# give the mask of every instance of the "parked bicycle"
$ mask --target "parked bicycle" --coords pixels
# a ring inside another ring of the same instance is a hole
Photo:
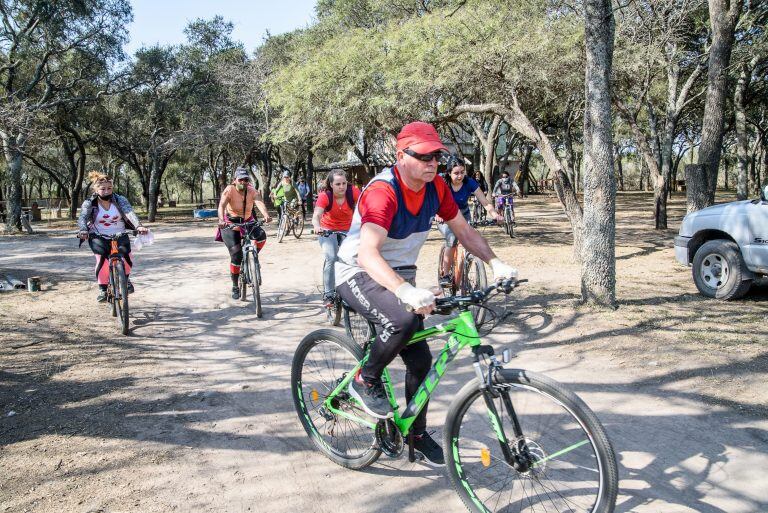
[[[500,213],[503,215],[503,223],[505,231],[511,238],[514,238],[515,219],[513,194],[508,194],[506,195],[500,195],[496,196],[497,200],[501,200],[503,205]]]
[[[508,280],[469,295],[436,299],[438,314],[447,314],[458,309],[459,315],[438,325],[415,333],[409,344],[438,335],[449,335],[448,340],[425,379],[405,409],[399,410],[390,373],[385,369],[382,377],[394,414],[393,419],[381,420],[368,416],[348,392],[349,383],[369,357],[370,343],[361,346],[332,330],[324,329],[310,333],[298,345],[292,363],[291,390],[300,422],[317,449],[337,464],[350,469],[361,469],[374,463],[382,453],[395,459],[404,453],[404,437],[409,437],[408,461],[415,461],[412,424],[461,350],[470,347],[475,377],[467,382],[454,398],[449,408],[444,428],[444,444],[450,480],[467,508],[474,512],[576,512],[610,513],[614,510],[618,487],[615,455],[604,429],[595,415],[581,399],[562,385],[543,375],[520,369],[507,369],[502,366],[510,360],[506,349],[500,362],[491,346],[482,344],[470,307],[482,305],[494,291],[509,294],[515,287],[514,281]]]
[[[303,232],[304,226],[304,218],[303,218],[300,206],[297,201],[292,201],[284,205],[284,207],[278,223],[278,229],[277,234],[278,242],[281,242],[286,234],[292,231],[296,239],[300,238]]]
[[[451,248],[442,245],[438,258],[438,280],[446,296],[467,295],[477,290],[482,290],[488,286],[486,269],[483,262],[470,253],[458,242]],[[478,325],[484,322],[486,312],[485,308],[473,307],[472,312]],[[442,269],[446,251],[453,251],[453,265],[445,273]],[[473,222],[468,223],[474,227],[495,226],[496,222],[491,220]]]
[[[256,239],[251,236],[251,229],[263,225],[263,221],[250,221],[252,222],[240,223],[229,222],[228,225],[234,228],[240,228],[243,234],[241,250],[243,254],[241,270],[238,283],[241,301],[252,300],[256,311],[257,318],[262,318],[263,314],[260,290],[262,283],[258,253],[256,245]]]

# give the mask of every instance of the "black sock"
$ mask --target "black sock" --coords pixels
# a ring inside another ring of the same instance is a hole
[[[239,274],[237,274],[231,273],[231,277],[233,286],[238,286],[239,284]]]
[[[105,284],[99,284],[99,287],[101,291],[106,291],[108,286]]]

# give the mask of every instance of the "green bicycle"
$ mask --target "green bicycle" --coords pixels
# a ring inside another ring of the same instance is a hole
[[[471,350],[475,377],[467,382],[453,400],[446,418],[444,436],[448,473],[454,487],[469,510],[475,512],[581,512],[612,513],[617,495],[617,469],[614,452],[603,428],[596,416],[580,398],[560,384],[542,375],[519,369],[504,369],[503,364],[509,361],[509,352],[504,350],[503,363],[496,358],[492,347],[481,343],[470,308],[483,305],[494,290],[509,294],[516,286],[512,280],[463,296],[438,299],[436,313],[446,315],[457,309],[460,313],[446,322],[415,333],[408,344],[446,333],[450,336],[430,371],[405,409],[400,412],[388,370],[382,376],[394,414],[393,419],[381,420],[368,416],[347,391],[351,380],[368,358],[369,342],[362,347],[343,335],[328,328],[312,332],[300,342],[293,359],[291,381],[294,403],[302,425],[317,449],[337,464],[352,469],[361,469],[375,462],[382,453],[394,458],[403,455],[405,437],[413,438],[410,427],[459,352],[468,346]],[[413,443],[409,443],[409,461],[415,461]]]

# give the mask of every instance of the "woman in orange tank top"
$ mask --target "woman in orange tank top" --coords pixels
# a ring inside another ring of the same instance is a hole
[[[239,296],[238,280],[242,263],[242,238],[244,234],[241,229],[231,227],[228,223],[245,223],[253,221],[253,225],[248,227],[249,237],[256,240],[257,251],[261,249],[266,241],[266,234],[261,227],[255,225],[254,206],[256,206],[263,215],[265,222],[270,222],[271,218],[269,214],[259,191],[250,184],[250,176],[246,168],[237,168],[234,182],[226,187],[222,193],[218,209],[219,231],[220,236],[216,239],[224,242],[230,254],[230,272],[232,283],[232,298],[236,300]]]

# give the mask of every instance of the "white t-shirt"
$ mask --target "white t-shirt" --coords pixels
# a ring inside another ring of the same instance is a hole
[[[104,235],[113,235],[124,232],[126,229],[125,224],[117,208],[113,202],[108,210],[104,210],[100,203],[98,206],[98,211],[97,218],[95,221],[96,232]]]

